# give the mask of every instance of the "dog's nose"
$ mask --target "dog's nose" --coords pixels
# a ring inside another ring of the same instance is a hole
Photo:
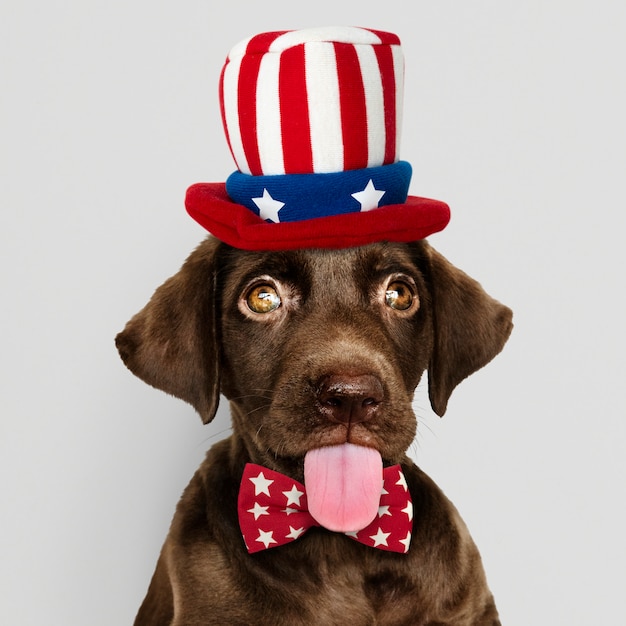
[[[372,419],[377,412],[377,408],[384,398],[384,392],[382,384],[376,376],[368,374],[356,375],[340,375],[332,374],[322,377],[317,389],[320,410],[329,420],[346,424],[351,424],[363,422]]]

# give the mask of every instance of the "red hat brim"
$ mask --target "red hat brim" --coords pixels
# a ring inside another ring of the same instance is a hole
[[[226,193],[225,183],[196,183],[187,190],[185,204],[189,215],[218,239],[236,248],[247,250],[283,250],[309,248],[341,248],[354,247],[381,241],[408,242],[422,239],[445,228],[451,218],[448,205],[440,201],[408,195],[406,203],[384,206],[370,211],[319,217],[306,220],[276,223],[266,222],[246,207],[233,202]]]

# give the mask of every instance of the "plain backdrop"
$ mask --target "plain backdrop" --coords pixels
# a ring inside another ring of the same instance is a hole
[[[430,243],[515,311],[515,331],[502,354],[456,389],[443,420],[432,414],[424,390],[418,390],[415,405],[421,425],[410,453],[458,506],[481,551],[505,626],[625,624],[626,556],[624,499],[626,471],[624,248],[626,107],[624,3],[617,0],[425,2],[320,0],[310,3],[288,1],[4,0],[0,10],[0,622],[13,625],[104,626],[130,624],[144,594],[179,496],[210,445],[230,432],[225,403],[212,425],[203,426],[191,407],[149,387],[126,371],[114,348],[113,337],[206,234],[185,212],[182,200],[188,184],[224,180],[235,169],[221,129],[217,92],[219,72],[228,50],[241,39],[263,31],[326,25],[360,25],[398,33],[407,59],[402,157],[414,166],[411,193],[448,201],[452,223]]]

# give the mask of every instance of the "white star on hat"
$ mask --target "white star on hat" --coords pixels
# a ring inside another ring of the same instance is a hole
[[[259,537],[255,540],[263,544],[267,550],[268,546],[273,543],[277,543],[277,541],[273,539],[273,531],[268,531],[266,532],[259,529]]]
[[[361,211],[363,212],[378,208],[379,201],[385,193],[385,191],[375,189],[373,182],[371,178],[363,191],[351,194],[361,205]]]
[[[252,198],[253,201],[259,209],[260,217],[265,220],[270,220],[276,223],[280,222],[278,214],[280,209],[286,204],[272,198],[269,192],[264,187],[263,196],[261,197]]]
[[[268,496],[270,495],[269,490],[269,486],[275,481],[268,479],[266,479],[262,471],[256,477],[248,479],[255,485],[255,497],[262,493],[266,494]]]

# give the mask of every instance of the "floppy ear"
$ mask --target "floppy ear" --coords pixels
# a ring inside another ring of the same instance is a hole
[[[118,334],[115,341],[122,360],[133,373],[151,385],[188,402],[196,409],[205,424],[213,419],[219,402],[219,352],[216,334],[217,315],[215,302],[216,258],[221,245],[219,241],[209,237],[190,255],[179,272],[157,289],[147,305],[128,322],[124,330]]]
[[[429,394],[432,407],[436,414],[443,417],[451,393],[462,380],[491,361],[502,349],[512,330],[512,311],[488,295],[479,283],[454,266],[429,245],[431,294],[433,306],[434,347],[428,372]]]

